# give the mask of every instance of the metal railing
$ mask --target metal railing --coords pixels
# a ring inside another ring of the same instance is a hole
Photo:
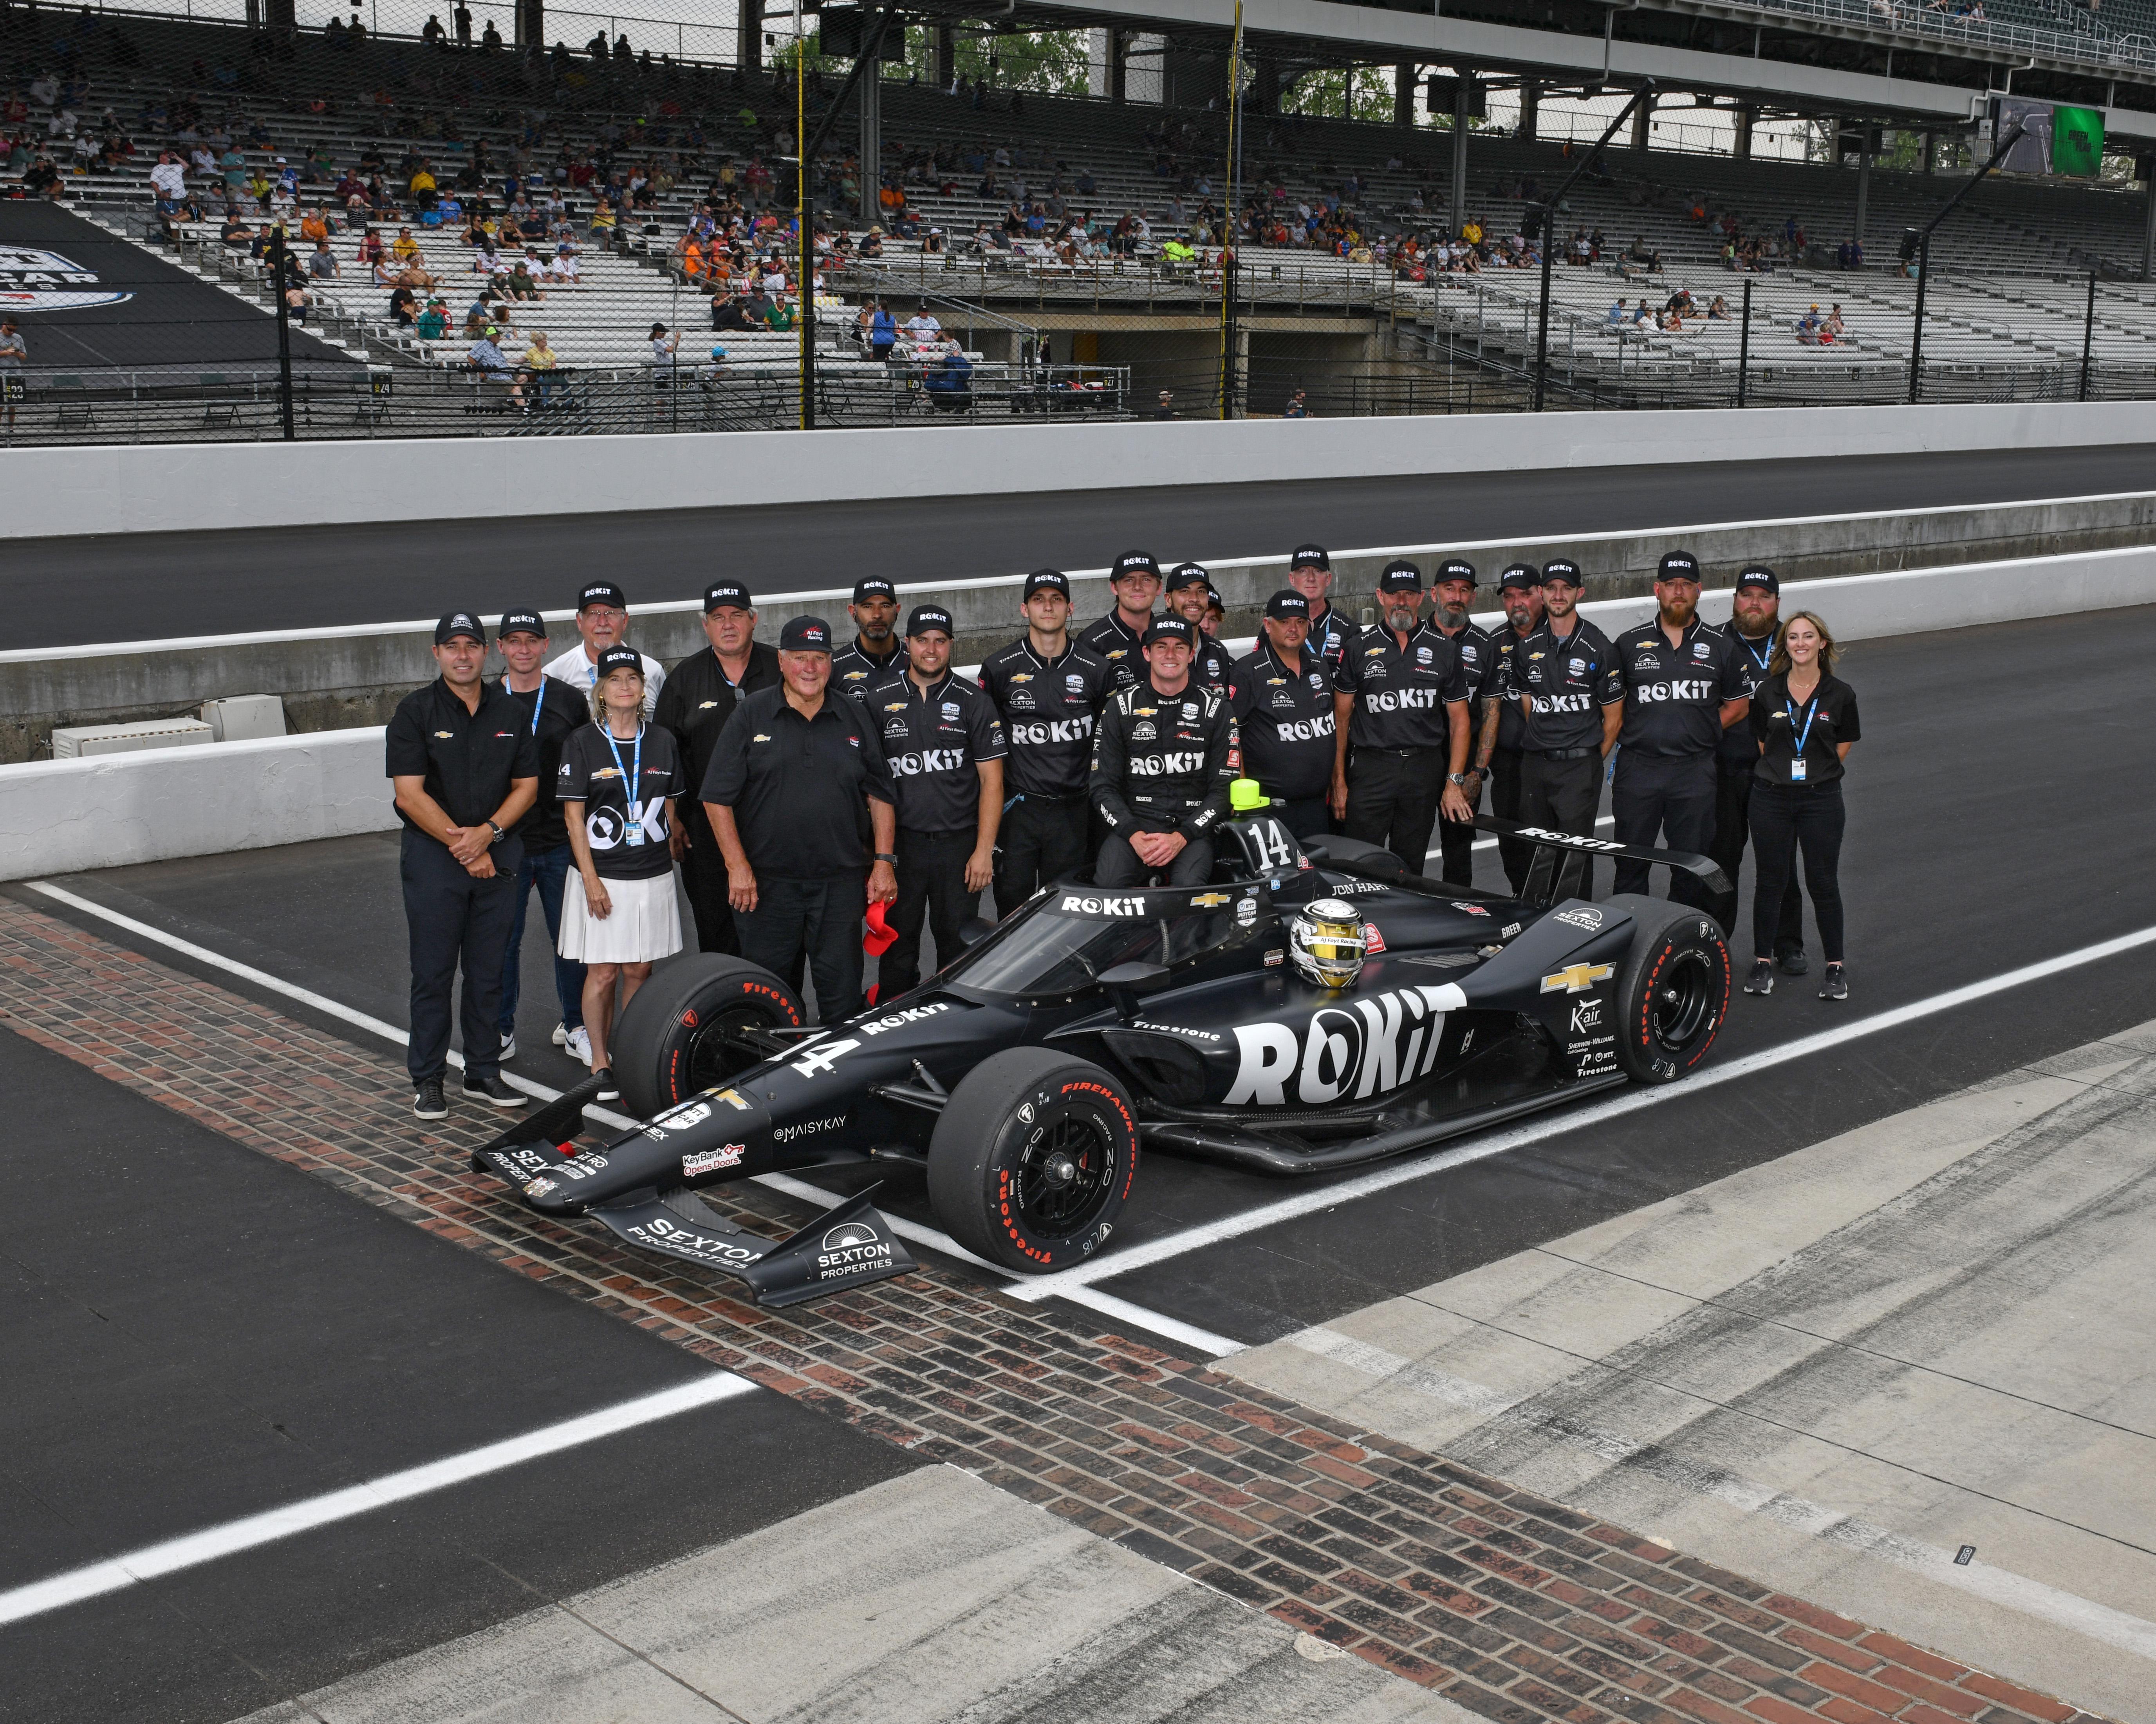
[[[1825,25],[1882,33],[1937,47],[1991,49],[2002,54],[2030,55],[2139,69],[2156,67],[2156,41],[2143,34],[2116,33],[2066,0],[2051,0],[2046,8],[2068,20],[2066,28],[2055,30],[1969,15],[1954,16],[1917,0],[1717,0],[1717,7]]]

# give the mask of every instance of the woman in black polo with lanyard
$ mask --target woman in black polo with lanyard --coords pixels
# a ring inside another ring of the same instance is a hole
[[[1844,921],[1837,868],[1845,821],[1841,786],[1846,756],[1861,735],[1854,690],[1831,674],[1838,649],[1825,623],[1815,613],[1800,610],[1784,621],[1767,677],[1753,694],[1749,724],[1761,751],[1751,798],[1750,827],[1755,856],[1753,919],[1755,957],[1744,991],[1759,994],[1772,993],[1774,978],[1773,952],[1784,893],[1799,850],[1826,963],[1819,998],[1836,1001],[1848,998],[1844,965]]]

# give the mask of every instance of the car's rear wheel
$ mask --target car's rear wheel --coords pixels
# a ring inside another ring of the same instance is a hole
[[[978,1255],[1014,1272],[1039,1274],[1066,1268],[1091,1257],[1110,1236],[1132,1188],[1137,1167],[1137,1129],[1135,1107],[1122,1085],[1100,1066],[1053,1050],[1024,1047],[999,1052],[973,1069],[957,1087],[937,1121],[929,1151],[928,1190],[936,1214],[955,1240]]]
[[[1620,1067],[1635,1080],[1654,1084],[1673,1082],[1697,1067],[1709,1051],[1727,1012],[1732,968],[1727,943],[1713,918],[1696,908],[1640,895],[1623,894],[1607,900],[1634,916],[1633,942],[1620,978],[1616,997],[1618,1012],[1617,1051]]]
[[[624,1008],[611,1037],[614,1070],[626,1107],[639,1118],[649,1118],[703,1090],[722,1085],[762,1056],[731,1039],[742,1029],[800,1028],[808,1024],[808,1014],[795,992],[777,975],[739,957],[689,952],[657,967]]]

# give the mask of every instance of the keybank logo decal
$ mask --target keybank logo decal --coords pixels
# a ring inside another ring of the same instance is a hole
[[[55,251],[0,244],[0,310],[50,311],[121,303],[134,297],[131,292],[99,290],[97,275]]]

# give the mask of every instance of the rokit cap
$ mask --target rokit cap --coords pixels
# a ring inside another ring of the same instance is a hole
[[[1441,585],[1451,582],[1463,582],[1471,587],[1480,585],[1475,565],[1463,558],[1449,557],[1440,564],[1433,582],[1433,585]]]
[[[1779,595],[1779,577],[1774,570],[1763,565],[1754,564],[1746,566],[1740,573],[1736,582],[1736,588],[1755,587],[1773,595]]]
[[[1542,584],[1540,572],[1532,564],[1515,563],[1505,568],[1501,574],[1498,583],[1499,590],[1532,590]]]
[[[1062,572],[1051,568],[1044,568],[1034,571],[1027,576],[1023,588],[1022,600],[1029,600],[1040,591],[1052,591],[1060,593],[1067,599],[1071,595],[1068,579]]]
[[[1172,593],[1190,586],[1204,586],[1210,589],[1209,577],[1207,571],[1199,564],[1187,562],[1178,565],[1170,572],[1166,579],[1165,590]]]
[[[1314,544],[1306,544],[1297,547],[1291,554],[1289,565],[1291,571],[1304,567],[1311,567],[1327,572],[1331,572],[1328,553],[1323,547]]]
[[[536,610],[521,609],[506,612],[501,618],[496,632],[498,639],[505,639],[513,634],[528,634],[544,639],[548,632],[542,616]]]
[[[800,616],[789,620],[783,628],[779,644],[781,651],[831,653],[831,627],[824,619],[812,616]]]
[[[1672,551],[1664,554],[1659,561],[1657,576],[1658,581],[1686,580],[1697,583],[1700,578],[1699,566],[1696,557],[1686,551]]]
[[[1378,582],[1377,590],[1382,593],[1412,592],[1419,593],[1423,590],[1423,577],[1419,566],[1407,559],[1395,559],[1386,565]]]
[[[1577,565],[1568,559],[1553,559],[1543,569],[1543,582],[1545,585],[1559,582],[1578,588],[1583,587],[1584,582]]]
[[[459,637],[467,638],[485,645],[487,638],[484,628],[475,613],[458,610],[444,615],[437,623],[433,639],[436,645],[444,644]]]
[[[1142,645],[1148,647],[1162,640],[1174,640],[1195,649],[1195,630],[1189,621],[1178,614],[1167,613],[1154,618],[1145,633]]]
[[[718,581],[707,587],[704,593],[703,609],[706,615],[722,608],[729,608],[747,611],[753,608],[751,595],[746,585],[737,581]]]
[[[921,605],[913,608],[907,618],[905,633],[909,638],[923,635],[934,631],[940,631],[948,638],[955,634],[952,619],[948,611],[939,606]]]
[[[628,602],[621,587],[612,582],[598,581],[588,583],[580,591],[578,605],[579,612],[598,604],[624,610],[628,609]]]
[[[1116,558],[1111,574],[1111,583],[1133,573],[1149,574],[1158,579],[1161,572],[1156,559],[1149,552],[1135,550],[1124,552]]]
[[[896,600],[895,587],[888,578],[878,577],[866,577],[856,582],[853,593],[852,603],[858,604],[867,599],[879,598]]]
[[[641,654],[633,648],[618,645],[603,650],[595,663],[593,673],[594,685],[602,683],[613,671],[624,669],[635,672],[640,679],[644,675]]]
[[[1310,614],[1308,603],[1303,595],[1291,589],[1283,589],[1270,596],[1265,605],[1264,613],[1267,618],[1279,620],[1296,619],[1308,623]]]

